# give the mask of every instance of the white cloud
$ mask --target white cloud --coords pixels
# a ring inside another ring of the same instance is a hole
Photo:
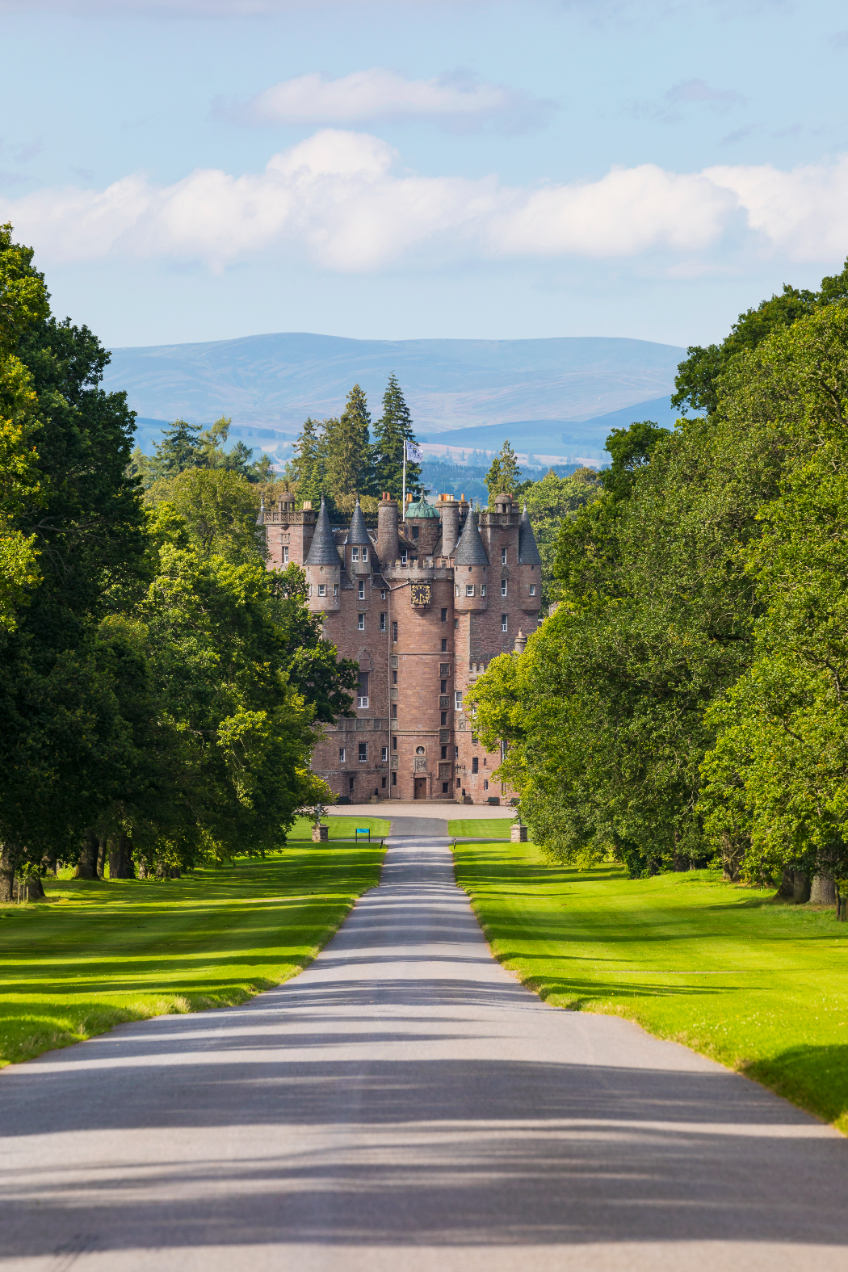
[[[349,125],[378,120],[433,119],[466,126],[494,120],[509,128],[525,128],[541,123],[553,108],[553,104],[533,99],[526,94],[499,85],[477,82],[472,76],[460,72],[427,79],[411,80],[385,68],[372,68],[332,80],[318,74],[308,74],[282,82],[260,93],[244,106],[229,111],[242,121],[252,123],[315,124],[327,123]]]
[[[281,247],[307,256],[322,267],[339,271],[372,271],[417,253],[429,259],[560,257],[632,258],[653,254],[664,270],[707,268],[725,240],[747,234],[746,251],[781,254],[796,261],[829,261],[848,251],[848,155],[830,163],[783,172],[770,166],[723,166],[683,175],[650,164],[615,169],[597,180],[530,188],[504,186],[493,176],[481,179],[400,175],[395,171],[396,153],[383,141],[369,134],[327,129],[272,158],[262,173],[234,176],[218,169],[199,169],[172,185],[158,186],[134,173],[102,190],[43,190],[0,201],[0,221],[11,220],[20,239],[34,244],[42,261],[77,261],[123,255],[201,261],[216,270],[245,257]]]

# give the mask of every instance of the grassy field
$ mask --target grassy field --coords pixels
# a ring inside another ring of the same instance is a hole
[[[486,838],[491,837],[509,839],[514,818],[473,819],[475,818],[450,820],[448,824],[448,834],[452,836],[460,836]]]
[[[384,818],[374,817],[357,818],[332,815],[324,818],[322,823],[329,827],[329,840],[345,839],[354,840],[356,828],[370,828],[372,842],[390,834],[390,821]],[[297,818],[288,836],[289,841],[311,841],[312,823],[308,817]]]
[[[581,872],[548,866],[532,844],[459,845],[455,849],[457,882],[467,890],[495,955],[546,1000],[561,1007],[617,1014],[638,1022],[653,1034],[678,1041],[749,1076],[848,1133],[848,925],[836,923],[834,911],[774,902],[772,892],[725,884],[717,872],[702,870],[632,881],[617,867]]]
[[[45,880],[48,902],[0,907],[0,1066],[101,1033],[118,1022],[239,1003],[298,974],[339,926],[357,897],[378,882],[382,853],[378,843],[334,847],[295,845],[262,859],[240,859],[227,868],[200,870],[182,879],[168,882]]]

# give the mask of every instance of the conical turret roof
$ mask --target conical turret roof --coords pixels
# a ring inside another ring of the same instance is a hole
[[[489,565],[489,560],[473,513],[469,511],[463,531],[456,546],[454,557],[455,564],[468,566],[477,565]]]
[[[519,564],[532,564],[541,565],[541,558],[539,553],[525,501],[519,527],[519,545],[518,558]]]
[[[347,544],[365,545],[370,547],[370,542],[364,518],[360,506],[359,499],[357,498],[346,541]]]
[[[306,565],[331,565],[340,567],[342,563],[338,553],[324,499],[322,497],[320,510],[314,534],[306,561]]]

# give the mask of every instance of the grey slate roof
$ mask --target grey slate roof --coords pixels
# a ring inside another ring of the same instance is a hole
[[[463,531],[456,546],[454,557],[455,564],[467,566],[476,565],[488,565],[489,561],[474,515],[469,511]]]
[[[346,540],[346,544],[363,545],[370,546],[370,540],[364,518],[360,506],[359,499],[357,498],[349,529]]]
[[[341,566],[342,563],[338,553],[324,499],[322,498],[320,511],[318,517],[314,534],[306,561],[306,565],[324,565]]]
[[[525,501],[519,528],[519,543],[518,558],[519,564],[532,564],[541,565],[541,560]]]
[[[438,512],[434,506],[428,503],[423,498],[416,502],[411,502],[406,506],[404,519],[415,518],[439,518]]]

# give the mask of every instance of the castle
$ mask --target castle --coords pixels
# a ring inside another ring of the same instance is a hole
[[[323,616],[325,634],[343,656],[357,661],[360,670],[354,718],[340,718],[316,747],[313,766],[341,799],[356,802],[389,798],[487,803],[510,798],[492,776],[501,759],[480,746],[463,706],[467,692],[494,656],[523,648],[527,635],[537,627],[541,598],[541,561],[527,511],[519,512],[509,495],[502,495],[476,519],[465,500],[442,494],[437,505],[408,500],[401,520],[397,502],[385,493],[379,503],[376,531],[369,530],[357,500],[349,527],[332,526],[324,501],[318,513],[307,503],[297,510],[293,495],[284,492],[277,503],[260,511],[270,569],[279,569],[294,561],[305,568],[309,609]]]

